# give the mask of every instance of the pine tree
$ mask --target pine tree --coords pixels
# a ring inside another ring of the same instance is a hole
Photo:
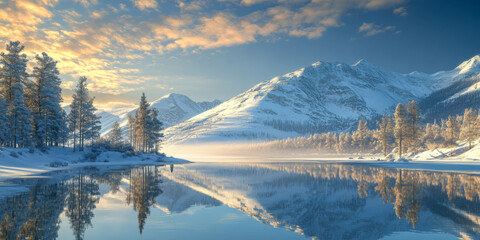
[[[90,146],[93,146],[94,142],[100,137],[101,124],[100,117],[95,114],[97,110],[94,106],[93,104],[94,98],[91,98],[87,103],[85,107],[85,128],[84,126],[85,134],[85,139],[90,140]]]
[[[377,121],[378,128],[379,128],[376,132],[376,137],[381,144],[382,145],[382,149],[384,156],[387,156],[388,152],[388,147],[394,136],[394,133],[393,128],[394,130],[393,123],[391,117],[384,115],[382,118],[381,122]]]
[[[461,126],[461,135],[463,139],[467,141],[469,145],[469,149],[473,148],[472,147],[472,142],[476,139],[478,138],[478,115],[471,109],[465,109],[465,111],[463,117],[463,122]]]
[[[460,131],[460,122],[458,122],[456,118],[450,115],[449,115],[447,119],[442,121],[442,131],[446,146],[447,145],[455,145],[457,140],[458,140]]]
[[[122,132],[119,124],[116,120],[111,131],[109,135],[109,139],[113,146],[116,147],[120,146],[121,145],[123,141],[122,136]]]
[[[3,98],[0,94],[0,146],[6,145],[6,144],[8,141],[8,131],[9,133],[8,127],[9,119],[7,115],[7,110],[8,106],[3,99]]]
[[[69,121],[68,115],[66,114],[65,110],[62,109],[61,114],[61,119],[60,124],[58,128],[58,141],[59,145],[61,143],[63,148],[65,145],[68,141],[69,140],[69,136],[70,130],[68,125]]]
[[[364,120],[359,120],[358,125],[357,131],[355,133],[356,138],[359,142],[361,153],[364,153],[365,149],[365,142],[367,135],[368,130],[367,126],[367,122]]]
[[[73,100],[70,106],[71,110],[69,117],[69,127],[72,132],[73,138],[73,143],[74,151],[78,149],[79,151],[83,151],[85,146],[87,142],[85,142],[89,140],[93,146],[95,139],[99,137],[100,125],[99,116],[98,118],[95,114],[96,109],[93,105],[93,101],[94,99],[90,97],[87,87],[87,77],[80,77],[77,85],[75,89],[74,88]]]
[[[129,113],[127,116],[128,120],[128,125],[129,141],[133,149],[134,147],[135,149],[135,120],[133,116]]]
[[[409,146],[415,153],[418,147],[421,136],[422,127],[421,124],[422,118],[416,103],[413,99],[412,101],[407,104],[406,128],[407,135],[406,142],[408,142]]]
[[[137,151],[146,152],[147,150],[148,136],[148,124],[150,111],[149,109],[149,105],[147,101],[144,93],[142,93],[140,103],[135,115],[135,127],[136,145],[136,149]]]
[[[163,135],[160,131],[162,130],[162,124],[163,123],[158,120],[158,110],[154,108],[150,110],[150,112],[148,120],[148,143],[149,151],[158,152],[159,148],[159,143]]]
[[[407,135],[407,124],[406,120],[407,116],[407,113],[403,104],[399,103],[396,108],[394,115],[395,119],[394,133],[399,151],[399,157],[401,158],[405,148],[405,142]]]
[[[21,53],[25,47],[20,45],[20,42],[16,41],[17,42],[10,42],[6,47],[7,53],[0,53],[0,64],[1,68],[0,72],[1,88],[2,95],[7,105],[8,126],[9,132],[7,133],[9,142],[8,145],[12,147],[24,147],[30,145],[30,111],[26,108],[24,96],[24,88],[27,84],[28,80],[28,75],[26,71],[27,60],[27,56]]]
[[[29,88],[28,95],[29,96],[28,107],[32,114],[32,134],[34,142],[37,147],[52,145],[58,145],[59,137],[59,129],[62,119],[61,111],[62,111],[60,104],[62,100],[60,86],[61,82],[58,76],[59,72],[56,66],[57,63],[44,52],[41,56],[37,55],[36,58],[37,65],[34,69],[32,75],[35,80]]]

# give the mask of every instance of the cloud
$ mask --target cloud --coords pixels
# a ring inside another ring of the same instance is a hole
[[[90,7],[92,5],[96,5],[98,4],[98,0],[75,0],[73,1],[79,3],[85,7]]]
[[[178,1],[177,7],[178,6],[181,10],[188,11],[196,11],[200,10],[204,7],[205,3],[205,2],[200,0],[196,0],[189,3],[184,1]]]
[[[132,1],[136,7],[140,9],[140,10],[155,9],[158,7],[158,2],[157,4],[156,0],[132,0]]]
[[[407,16],[408,14],[408,13],[405,7],[398,7],[400,8],[395,8],[393,11],[394,14],[400,16]]]
[[[107,12],[103,10],[104,11],[93,11],[90,16],[91,18],[98,19],[104,17],[107,13]]]
[[[137,90],[140,82],[157,81],[142,77],[142,68],[152,62],[146,59],[180,51],[189,53],[282,38],[296,37],[313,39],[322,37],[328,29],[343,26],[342,17],[350,10],[371,11],[385,9],[391,11],[405,0],[212,0],[190,0],[162,1],[161,7],[156,0],[132,0],[132,6],[141,10],[159,10],[163,14],[139,14],[137,10],[124,3],[106,3],[96,0],[75,0],[76,5],[65,7],[56,0],[18,0],[0,3],[0,42],[4,43],[9,40],[18,40],[25,44],[28,56],[33,56],[41,52],[46,52],[59,62],[58,66],[63,75],[67,76],[65,87],[82,75],[89,77],[92,90],[115,94]],[[395,29],[391,26],[383,27],[370,23],[363,23],[358,32],[371,36]]]
[[[393,26],[386,26],[384,27],[377,25],[373,23],[369,23],[363,22],[363,23],[359,28],[358,32],[363,33],[364,33],[365,36],[372,36],[389,31],[392,31],[396,28]]]

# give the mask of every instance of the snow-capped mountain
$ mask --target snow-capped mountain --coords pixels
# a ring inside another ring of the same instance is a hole
[[[450,115],[462,114],[466,108],[477,108],[480,103],[480,55],[477,55],[462,63],[457,67],[450,71],[444,71],[433,74],[432,77],[439,82],[449,83],[431,94],[420,102],[420,106],[423,111],[427,121],[432,121],[435,119],[440,119],[445,118]]]
[[[388,71],[362,60],[353,65],[349,65],[342,63],[317,62],[310,66],[301,69],[260,83],[243,93],[221,104],[186,121],[166,129],[165,133],[168,143],[204,141],[239,140],[262,138],[267,139],[293,137],[315,132],[330,131],[339,131],[347,129],[359,119],[368,119],[378,114],[390,112],[395,104],[413,99],[422,99],[435,90],[444,85],[443,80],[438,80],[427,74],[416,73],[408,74],[402,74]]]
[[[219,100],[215,100],[211,102],[195,102],[185,95],[171,93],[156,100],[150,103],[151,108],[156,108],[159,112],[158,119],[162,122],[164,127],[168,127],[184,121],[217,105],[222,102]],[[100,108],[97,113],[101,116],[102,129],[100,134],[103,136],[108,134],[113,126],[114,122],[118,121],[121,127],[125,128],[127,124],[128,114],[135,115],[136,107],[127,106],[129,107],[121,106],[123,107],[105,108]]]

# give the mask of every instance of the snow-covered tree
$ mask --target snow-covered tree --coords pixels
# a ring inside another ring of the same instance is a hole
[[[150,109],[144,93],[143,92],[140,102],[139,107],[136,111],[135,116],[133,121],[134,125],[134,131],[129,134],[133,134],[134,148],[136,151],[147,152],[154,152],[158,150],[158,144],[162,136],[160,132],[162,128],[162,123],[158,119],[158,110],[154,109]]]
[[[158,110],[154,108],[150,110],[150,112],[148,122],[148,143],[150,151],[158,152],[159,148],[159,144],[163,135],[161,132],[163,123],[158,120]]]
[[[405,109],[405,106],[401,103],[399,103],[396,108],[394,115],[395,119],[394,134],[398,148],[399,154],[400,159],[405,149],[405,143],[407,136],[407,123],[406,121],[407,117],[407,113]]]
[[[419,142],[421,138],[422,130],[421,121],[422,123],[422,117],[415,101],[413,100],[407,104],[406,128],[407,133],[407,137],[406,142],[408,142],[409,146],[411,150],[416,151],[419,145]]]
[[[129,113],[127,116],[128,120],[128,124],[127,122],[128,128],[129,142],[133,149],[134,148],[135,148],[136,143],[135,142],[135,120],[133,116]]]
[[[27,56],[21,53],[25,47],[19,44],[21,43],[17,41],[15,42],[10,42],[6,47],[6,53],[4,52],[0,53],[0,88],[2,97],[7,105],[8,126],[9,132],[7,133],[8,139],[8,145],[12,147],[24,147],[30,145],[30,112],[26,107],[24,95],[24,88],[28,81],[28,75],[26,71],[27,61]]]
[[[59,139],[59,128],[62,120],[62,109],[60,105],[62,100],[59,73],[59,72],[56,66],[57,62],[55,61],[44,52],[41,56],[37,55],[35,59],[37,64],[33,71],[34,80],[30,85],[27,92],[28,98],[28,107],[32,114],[32,136],[34,143],[37,147],[53,145],[58,145]]]
[[[149,109],[149,105],[147,101],[144,93],[142,93],[141,99],[139,105],[139,107],[136,112],[135,117],[135,127],[136,145],[135,149],[138,151],[146,152],[147,150],[148,136],[148,126],[149,114],[150,110]]]
[[[7,110],[8,106],[3,99],[3,98],[0,94],[0,146],[5,145],[8,141],[8,134],[9,132],[8,127],[9,119],[7,115]]]
[[[457,118],[449,115],[447,120],[443,120],[442,123],[442,134],[446,145],[455,145],[457,140],[459,139],[460,128],[462,123],[458,121]]]
[[[119,124],[116,120],[111,131],[109,135],[109,139],[111,143],[114,147],[118,147],[119,145],[123,143],[122,132]]]
[[[58,127],[59,130],[58,135],[58,141],[59,145],[61,143],[64,148],[67,141],[68,143],[70,130],[69,127],[69,118],[66,112],[62,108],[61,115],[61,119],[60,124]]]
[[[478,115],[471,109],[465,109],[465,111],[463,117],[463,121],[461,127],[461,136],[463,140],[467,141],[469,145],[469,149],[473,148],[472,147],[472,142],[476,139],[478,138]]]
[[[359,144],[361,153],[364,153],[365,149],[365,141],[367,137],[368,128],[367,127],[367,122],[364,120],[359,120],[357,130],[355,133],[355,137]]]
[[[96,109],[93,104],[94,98],[91,98],[87,103],[85,109],[85,139],[91,140],[90,141],[90,146],[93,146],[94,143],[100,136],[101,125],[100,116],[98,116],[94,113],[97,111],[97,107]]]
[[[393,125],[394,127],[391,117],[384,115],[381,121],[377,121],[378,129],[375,134],[376,138],[381,145],[382,145],[382,149],[384,156],[388,156],[388,147],[389,147],[394,136]]]
[[[70,106],[71,110],[69,117],[70,122],[69,127],[72,132],[73,138],[73,146],[75,150],[83,151],[86,144],[89,139],[92,145],[97,137],[99,137],[100,125],[99,117],[95,115],[96,108],[93,105],[93,101],[94,99],[89,96],[89,92],[87,88],[87,77],[80,77],[77,85],[75,89],[74,88],[73,100]]]

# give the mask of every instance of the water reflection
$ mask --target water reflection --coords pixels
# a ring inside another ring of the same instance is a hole
[[[156,222],[149,226],[160,228],[158,216],[151,216],[152,211],[161,211],[170,215],[181,214],[194,206],[218,207],[222,205],[239,210],[262,224],[283,228],[305,236],[323,239],[377,239],[398,232],[418,231],[423,232],[440,232],[460,237],[480,238],[480,224],[480,177],[473,175],[392,169],[360,165],[301,163],[272,163],[268,164],[198,164],[136,167],[111,170],[92,168],[56,173],[50,178],[17,180],[12,183],[28,187],[29,191],[0,199],[0,239],[55,239],[59,237],[60,219],[67,219],[74,239],[84,239],[87,232],[92,229],[97,208],[117,211],[120,206],[132,208],[137,217],[134,224],[138,226],[138,237],[142,235],[150,221]],[[120,205],[110,204],[112,200],[120,201]],[[182,225],[180,221],[172,224]]]

